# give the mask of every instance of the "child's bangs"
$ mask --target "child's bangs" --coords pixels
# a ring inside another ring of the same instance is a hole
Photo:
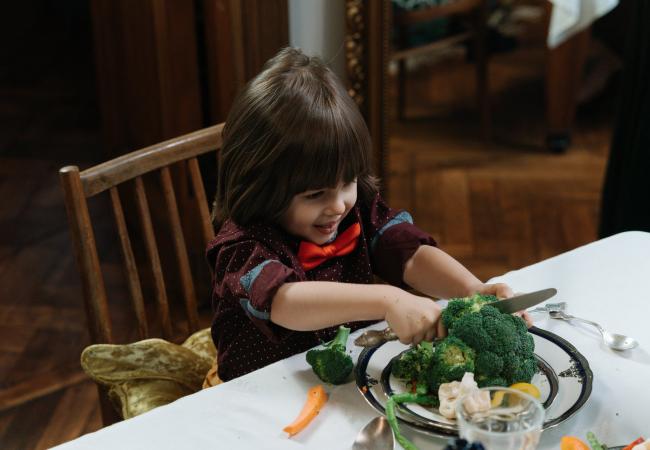
[[[305,127],[305,131],[310,134],[304,137],[301,151],[297,152],[300,156],[294,167],[291,190],[296,193],[328,187],[334,187],[340,182],[348,183],[356,178],[369,172],[369,164],[368,157],[370,144],[363,131],[355,128],[355,120],[343,120],[343,116],[322,118],[312,126]]]

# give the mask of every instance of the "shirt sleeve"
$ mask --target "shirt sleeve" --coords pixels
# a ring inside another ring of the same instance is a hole
[[[379,276],[387,282],[396,286],[406,287],[403,278],[404,267],[407,262],[421,245],[437,246],[435,240],[428,234],[416,227],[410,214],[402,210],[394,210],[387,205],[378,193],[367,211],[367,216],[364,220],[366,238],[369,242],[369,249],[374,273]]]
[[[271,340],[278,341],[292,331],[269,321],[273,298],[281,285],[289,281],[296,281],[293,269],[282,263],[276,254],[260,243],[252,240],[238,242],[222,247],[217,256],[215,266],[214,286],[215,294],[223,301],[228,301],[232,303],[229,307],[241,308],[251,322]]]

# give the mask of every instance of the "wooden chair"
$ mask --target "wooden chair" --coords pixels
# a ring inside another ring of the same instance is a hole
[[[477,96],[481,125],[481,132],[484,138],[489,137],[489,110],[487,68],[488,59],[486,50],[487,28],[486,21],[487,9],[486,0],[456,0],[437,6],[429,6],[411,11],[397,10],[393,15],[393,24],[395,28],[397,45],[390,53],[390,59],[398,61],[397,113],[400,120],[404,120],[406,75],[406,59],[410,57],[439,50],[472,39],[474,44],[474,53],[476,64]],[[411,48],[405,47],[405,37],[407,28],[414,25],[429,22],[435,19],[457,17],[468,17],[469,26],[467,31],[452,35],[427,44]]]
[[[188,222],[188,211],[196,215],[194,234],[201,246],[197,251],[202,255],[207,244],[214,234],[202,178],[197,158],[209,152],[216,154],[221,145],[221,124],[166,141],[116,158],[80,172],[77,166],[66,166],[59,170],[76,258],[82,281],[83,296],[91,343],[124,343],[124,336],[120,339],[113,335],[118,323],[111,322],[111,314],[115,315],[115,302],[110,302],[107,294],[88,204],[89,198],[108,194],[117,232],[116,236],[121,250],[125,276],[131,304],[129,308],[135,317],[138,339],[161,337],[174,342],[183,340],[200,327],[196,295],[195,272],[191,267],[186,240],[190,227],[181,225]],[[173,251],[169,251],[184,307],[168,295],[172,283],[166,282],[162,263],[169,261],[161,257],[170,246]],[[104,425],[120,419],[108,400],[105,389],[99,388]],[[156,223],[165,221],[170,243],[166,246],[156,244],[165,242]],[[162,198],[161,207],[150,208],[150,199],[154,194]],[[134,240],[129,236],[138,230],[140,236]],[[124,198],[124,192],[132,193],[133,197]],[[142,289],[147,280],[152,288]],[[153,298],[148,298],[144,293],[151,292]],[[128,301],[117,306],[128,306]],[[132,210],[133,214],[124,213]]]

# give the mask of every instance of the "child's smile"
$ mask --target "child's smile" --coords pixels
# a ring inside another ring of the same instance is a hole
[[[336,231],[339,221],[332,221],[334,222],[329,222],[325,224],[319,225],[314,225],[319,232],[325,235],[330,235],[334,233]]]
[[[356,203],[357,195],[357,185],[356,180],[348,184],[341,182],[334,188],[328,188],[307,191],[294,196],[289,207],[282,217],[281,224],[286,231],[305,240],[321,245],[326,243],[335,237],[339,225]]]

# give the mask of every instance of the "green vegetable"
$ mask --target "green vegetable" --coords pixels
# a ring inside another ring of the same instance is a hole
[[[501,312],[488,304],[497,300],[495,296],[476,294],[470,297],[450,300],[447,307],[442,314],[443,323],[448,327],[448,337],[436,343],[424,342],[406,352],[392,366],[392,375],[414,384],[415,393],[395,395],[389,399],[386,409],[388,418],[397,439],[404,448],[414,448],[411,443],[399,434],[394,409],[396,404],[407,402],[438,404],[437,392],[440,384],[455,381],[460,381],[466,372],[473,372],[477,383],[480,387],[489,386],[507,386],[520,382],[530,382],[537,369],[537,363],[534,357],[534,342],[522,318]]]
[[[313,349],[307,352],[306,359],[311,366],[315,374],[324,382],[334,384],[340,384],[344,383],[350,374],[353,368],[353,363],[352,359],[346,352],[346,345],[351,329],[340,325],[335,339],[321,349]]]
[[[399,359],[394,362],[391,368],[391,373],[396,377],[406,381],[422,385],[424,381],[425,375],[431,362],[434,351],[432,342],[422,341],[421,343],[402,354]]]
[[[386,404],[386,417],[397,441],[406,450],[417,450],[417,447],[405,437],[401,433],[399,429],[399,424],[396,417],[395,408],[397,404],[406,403],[414,403],[437,406],[438,404],[438,400],[437,396],[408,393],[402,393],[390,396]]]
[[[462,379],[465,372],[475,372],[475,360],[476,354],[474,350],[458,338],[450,336],[444,339],[436,346],[430,366],[426,376],[429,392],[433,393],[437,393],[440,384]]]
[[[469,297],[459,298],[454,298],[450,299],[447,306],[443,311],[441,316],[443,323],[448,330],[453,327],[456,320],[468,313],[479,311],[484,305],[498,300],[497,296],[477,294]]]
[[[594,433],[590,431],[591,432],[588,432],[586,436],[592,450],[606,450],[605,446],[599,442]]]
[[[477,311],[466,311],[460,310],[462,316],[452,319],[453,326],[449,330],[449,335],[463,341],[476,352],[475,371],[475,378],[479,386],[498,385],[506,386],[519,382],[530,382],[537,368],[537,364],[533,354],[534,344],[532,337],[528,332],[525,322],[519,317],[503,313],[491,306],[485,305]],[[457,301],[453,300],[450,305]]]

